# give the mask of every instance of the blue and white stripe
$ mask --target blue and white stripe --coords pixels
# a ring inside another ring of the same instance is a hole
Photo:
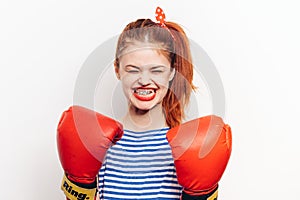
[[[181,188],[178,184],[173,160],[170,147],[166,139],[166,133],[169,128],[163,128],[163,129],[140,132],[136,132],[125,130],[123,136],[120,141],[109,149],[105,160],[99,173],[99,195],[101,200],[123,199],[156,200],[160,199],[179,200],[181,193]]]

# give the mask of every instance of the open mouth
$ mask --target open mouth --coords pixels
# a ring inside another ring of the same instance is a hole
[[[156,94],[156,90],[158,89],[150,88],[137,88],[135,89],[134,90],[134,95],[138,100],[145,101],[149,101],[155,98]]]

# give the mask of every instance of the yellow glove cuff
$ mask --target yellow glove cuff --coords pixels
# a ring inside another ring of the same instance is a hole
[[[61,188],[63,191],[66,197],[70,200],[94,200],[97,191],[96,187],[92,188],[84,188],[77,185],[72,182],[64,175],[62,182]]]
[[[216,200],[218,196],[218,190],[216,190],[211,196],[206,199],[208,200]]]

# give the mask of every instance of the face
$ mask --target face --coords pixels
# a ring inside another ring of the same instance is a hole
[[[123,56],[119,58],[119,67],[115,68],[118,79],[121,80],[124,93],[131,105],[141,110],[149,110],[158,104],[160,104],[168,91],[169,83],[174,77],[175,70],[171,69],[170,63],[166,57],[156,49],[147,48],[135,50],[134,46],[128,47],[127,52]]]

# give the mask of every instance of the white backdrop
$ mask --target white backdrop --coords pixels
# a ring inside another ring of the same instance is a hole
[[[226,108],[225,121],[232,126],[233,136],[233,150],[231,159],[220,184],[219,200],[286,199],[297,199],[300,179],[299,140],[299,132],[300,96],[298,86],[300,82],[298,76],[300,64],[299,59],[300,46],[299,5],[298,0],[254,0],[250,1],[244,0],[213,1],[169,0],[154,1],[144,0],[116,1],[43,0],[9,1],[0,2],[0,46],[1,128],[0,152],[1,158],[1,199],[37,200],[42,199],[65,199],[59,188],[63,172],[59,162],[56,146],[56,126],[62,111],[68,108],[73,102],[74,87],[79,70],[89,54],[103,42],[119,33],[127,23],[138,18],[148,18],[155,19],[154,14],[156,6],[160,6],[165,10],[168,20],[177,22],[183,25],[189,37],[198,43],[207,53],[214,63],[222,79],[226,97]]]

